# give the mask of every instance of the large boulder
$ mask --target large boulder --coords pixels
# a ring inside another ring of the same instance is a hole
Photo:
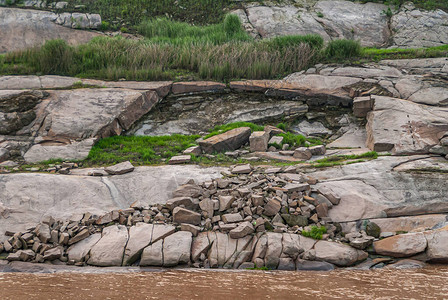
[[[238,149],[249,141],[249,138],[251,134],[251,129],[248,127],[239,127],[226,132],[209,138],[203,141],[199,142],[199,144],[204,152],[207,153],[219,152],[230,151]]]
[[[445,226],[444,228],[427,232],[424,233],[428,244],[426,252],[427,257],[430,262],[441,263],[448,263],[448,226]]]
[[[356,263],[366,259],[369,255],[365,252],[351,247],[350,246],[338,243],[326,241],[318,241],[314,247],[316,260],[324,261],[343,267],[354,265]]]
[[[367,114],[367,145],[371,150],[380,151],[391,151],[395,154],[401,155],[406,154],[411,154],[428,153],[430,148],[438,144],[444,133],[448,131],[448,108],[431,107],[414,103],[410,101],[382,96],[374,96],[375,101],[373,110]]]
[[[120,225],[113,225],[103,229],[102,237],[92,248],[90,252],[90,259],[86,262],[90,265],[101,266],[121,266],[122,264],[125,247],[128,240],[128,231],[126,226]]]
[[[191,232],[183,231],[179,231],[165,238],[163,244],[163,266],[170,267],[182,264],[186,264],[190,262],[191,248],[192,240],[192,236]]]
[[[126,245],[123,261],[123,265],[129,265],[136,261],[139,257],[144,248],[148,246],[151,242],[153,230],[153,225],[140,222],[133,226],[129,230],[129,239]]]
[[[408,257],[425,251],[427,246],[427,242],[423,233],[409,233],[407,234],[398,235],[390,237],[374,242],[374,249],[377,254],[386,255],[394,257]]]
[[[83,261],[88,254],[89,254],[91,249],[101,238],[101,233],[96,233],[91,235],[85,239],[69,247],[67,251],[68,257],[68,259],[77,262]]]
[[[0,39],[2,42],[0,45],[0,53],[14,51],[42,45],[45,41],[57,39],[62,39],[73,45],[85,43],[89,41],[93,38],[102,35],[97,32],[77,30],[58,25],[54,22],[59,18],[57,14],[47,11],[41,11],[28,9],[8,8],[0,7]]]

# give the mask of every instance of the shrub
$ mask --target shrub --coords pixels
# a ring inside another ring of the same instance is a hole
[[[323,236],[327,231],[326,227],[322,226],[320,227],[312,225],[310,231],[302,231],[302,235],[306,237],[309,237],[314,239],[321,240]]]
[[[361,56],[361,47],[359,41],[349,40],[341,39],[343,40],[336,40],[329,42],[325,50],[325,54],[328,59],[347,59],[352,57]]]
[[[226,32],[227,36],[232,37],[239,33],[243,31],[241,22],[238,16],[231,14],[227,14],[225,18],[223,23],[225,34]]]
[[[280,130],[286,131],[287,129],[287,125],[284,123],[279,123],[278,125],[277,123],[277,128],[282,129]]]

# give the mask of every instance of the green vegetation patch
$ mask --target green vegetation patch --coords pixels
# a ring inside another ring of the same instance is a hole
[[[330,167],[345,164],[351,164],[366,161],[363,159],[373,160],[371,159],[375,159],[378,157],[378,153],[375,151],[370,151],[365,153],[357,155],[336,155],[317,160],[312,165],[312,167],[320,168],[323,167]]]
[[[305,136],[298,134],[294,134],[290,132],[285,132],[287,133],[282,133],[277,135],[283,137],[282,145],[287,144],[289,145],[289,148],[291,148],[303,146],[307,146],[321,145],[322,141],[316,138],[306,138]]]
[[[213,128],[210,132],[210,133],[205,136],[204,139],[223,133],[224,133],[233,129],[243,127],[247,127],[251,128],[251,131],[262,131],[264,130],[264,126],[259,125],[249,122],[233,122],[235,123],[231,123],[223,125],[218,125]]]
[[[400,49],[402,48],[388,49],[363,48],[361,52],[361,57],[366,60],[375,61],[386,59],[404,59],[421,58],[425,58],[444,57],[448,56],[448,45],[443,45],[441,46],[426,48]]]
[[[166,162],[173,156],[178,155],[183,151],[189,147],[195,145],[195,140],[201,136],[195,135],[188,136],[184,135],[172,135],[170,136],[115,136],[102,139],[93,146],[87,158],[84,162],[84,165],[96,165],[113,164],[129,160],[134,164],[140,165],[147,164],[158,164]]]
[[[317,240],[321,240],[323,236],[327,231],[326,227],[322,226],[319,227],[312,225],[309,231],[302,231],[302,235],[306,237],[309,237]]]

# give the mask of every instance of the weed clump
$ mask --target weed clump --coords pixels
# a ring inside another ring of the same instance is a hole
[[[317,240],[321,240],[323,236],[327,231],[326,227],[322,226],[318,227],[313,225],[309,231],[302,231],[302,235],[306,237],[309,237]]]
[[[332,59],[339,60],[348,59],[353,57],[357,57],[361,55],[361,46],[359,41],[340,39],[342,40],[336,40],[329,42],[325,50],[325,55],[327,59]]]

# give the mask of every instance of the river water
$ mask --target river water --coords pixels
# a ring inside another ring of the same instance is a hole
[[[181,270],[157,272],[85,274],[73,273],[41,274],[15,273],[0,273],[0,299],[138,299],[205,299],[209,300],[228,299],[374,299],[448,299],[448,266],[432,266],[424,269],[402,270],[371,270],[367,271],[339,270],[328,272],[234,271],[217,271]]]

